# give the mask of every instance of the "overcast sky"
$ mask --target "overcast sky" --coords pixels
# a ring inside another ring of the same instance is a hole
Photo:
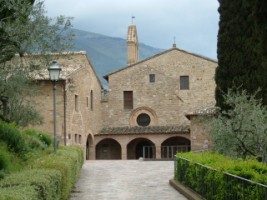
[[[217,9],[219,5],[218,0],[45,0],[45,5],[48,15],[52,17],[62,15],[74,17],[73,24],[74,28],[91,32],[103,34],[109,36],[122,38],[126,39],[127,28],[132,22],[132,16],[135,16],[134,23],[137,27],[139,42],[155,47],[160,48],[167,49],[171,48],[175,38],[177,47],[193,53],[205,56],[213,59],[217,59],[217,40],[219,16]]]

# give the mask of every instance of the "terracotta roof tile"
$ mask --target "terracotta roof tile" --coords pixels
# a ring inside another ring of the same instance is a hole
[[[104,128],[96,135],[100,135],[119,134],[141,134],[156,133],[160,134],[169,133],[180,133],[189,132],[189,126],[151,126],[143,127],[139,126],[136,126],[132,127],[110,127]]]

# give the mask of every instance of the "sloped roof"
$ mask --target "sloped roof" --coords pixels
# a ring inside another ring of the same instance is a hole
[[[100,85],[101,85],[102,88],[102,85],[96,73],[92,64],[88,58],[87,53],[84,51],[79,51],[75,52],[54,53],[49,54],[49,56],[54,57],[56,57],[57,62],[58,60],[58,65],[62,68],[61,72],[60,77],[61,80],[65,80],[71,75],[86,67],[89,64]],[[45,64],[41,64],[41,68],[32,74],[35,80],[49,80],[49,74],[48,70],[46,66],[42,66]],[[39,54],[36,54],[32,56],[34,56],[39,57],[43,55]],[[84,59],[79,58],[79,56],[84,56]]]
[[[108,82],[108,78],[109,76],[124,70],[127,69],[131,67],[133,67],[139,64],[155,58],[160,56],[164,54],[166,54],[172,51],[177,51],[197,57],[211,62],[217,63],[217,61],[197,54],[191,53],[181,49],[175,47],[173,48],[172,48],[157,54],[151,57],[145,59],[136,63],[129,65],[118,70],[111,73],[105,75],[104,77]]]
[[[149,126],[143,127],[139,126],[136,126],[132,127],[110,127],[104,128],[97,134],[95,135],[115,135],[134,134],[151,134],[149,133],[158,134],[179,133],[189,133],[190,128],[188,127],[190,126]]]

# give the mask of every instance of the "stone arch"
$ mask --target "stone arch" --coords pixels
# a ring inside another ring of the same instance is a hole
[[[93,146],[93,138],[92,134],[88,134],[86,141],[86,145],[85,152],[86,160],[93,159],[91,158],[92,156],[92,152],[93,154],[92,150]]]
[[[107,138],[98,142],[98,144],[96,146],[96,159],[101,159],[101,160],[105,159],[109,160],[114,159],[121,159],[121,146],[117,140],[111,138]]]
[[[173,158],[176,153],[179,152],[186,152],[190,151],[191,147],[191,141],[188,139],[184,137],[178,136],[174,136],[168,138],[161,143],[161,158]]]
[[[139,115],[144,114],[148,115],[150,118],[150,122],[149,126],[154,126],[158,125],[158,118],[155,111],[152,109],[148,107],[142,106],[144,107],[141,107],[137,108],[132,111],[130,116],[129,123],[132,126],[139,126],[137,122],[137,119]]]
[[[141,157],[150,158],[155,158],[155,144],[150,140],[146,138],[135,138],[127,144],[127,159],[137,159]]]

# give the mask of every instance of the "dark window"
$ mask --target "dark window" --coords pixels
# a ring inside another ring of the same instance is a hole
[[[137,120],[137,124],[140,126],[148,126],[149,125],[151,120],[149,115],[145,113],[140,113],[142,114],[138,115]]]
[[[133,91],[125,91],[123,92],[124,104],[124,109],[133,109]]]
[[[149,81],[150,83],[154,83],[155,81],[155,74],[149,74]]]
[[[189,90],[189,76],[180,76],[180,89],[183,90]]]
[[[93,110],[93,91],[91,89],[90,96],[90,103],[91,101],[90,109]]]
[[[75,95],[75,111],[78,111],[78,95]]]
[[[81,140],[82,136],[80,134],[79,136],[79,144],[81,144]]]

